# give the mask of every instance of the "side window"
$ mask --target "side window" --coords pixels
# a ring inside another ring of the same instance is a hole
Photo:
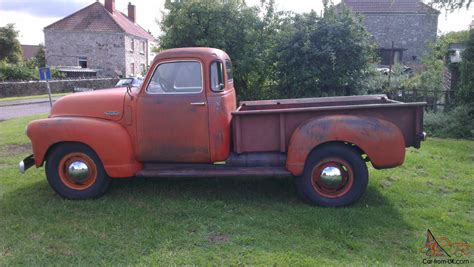
[[[223,65],[221,61],[216,61],[211,64],[210,70],[211,90],[217,92],[221,91],[225,88],[224,81]]]
[[[160,64],[155,70],[147,89],[148,93],[158,94],[177,93],[198,93],[202,91],[202,74],[201,63],[194,61],[177,61],[175,62],[169,62]]]
[[[233,82],[233,69],[232,64],[230,60],[226,60],[226,67],[227,81],[231,82],[232,80]]]

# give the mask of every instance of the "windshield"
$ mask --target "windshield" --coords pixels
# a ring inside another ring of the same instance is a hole
[[[143,80],[139,78],[123,78],[125,79],[120,79],[115,86],[116,87],[125,87],[131,85],[135,87],[139,87],[141,84]]]

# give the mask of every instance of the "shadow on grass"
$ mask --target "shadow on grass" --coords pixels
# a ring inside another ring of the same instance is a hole
[[[6,228],[6,240],[12,251],[24,251],[20,253],[11,253],[8,263],[19,263],[26,253],[39,253],[48,258],[75,264],[79,258],[82,263],[96,263],[102,259],[108,259],[108,263],[132,264],[147,262],[170,251],[189,260],[181,263],[194,263],[193,259],[200,260],[206,259],[211,261],[220,255],[226,255],[237,258],[250,248],[258,252],[254,255],[278,253],[296,253],[300,256],[330,262],[337,257],[350,263],[355,258],[363,262],[367,257],[386,261],[388,256],[379,253],[381,247],[393,246],[393,240],[411,238],[410,228],[390,201],[375,188],[370,187],[361,200],[354,205],[343,208],[328,208],[308,206],[297,197],[293,179],[258,178],[158,179],[134,178],[114,181],[110,189],[102,199],[87,201],[66,201],[54,194],[45,181],[33,183],[14,191],[5,193],[0,203],[3,218],[0,222],[0,227]],[[212,236],[224,236],[225,242],[215,244]],[[14,241],[23,238],[31,243],[23,247]],[[51,243],[48,249],[28,250]],[[37,240],[29,238],[43,232]],[[73,252],[61,252],[64,247]],[[75,257],[70,257],[69,253],[73,253]]]

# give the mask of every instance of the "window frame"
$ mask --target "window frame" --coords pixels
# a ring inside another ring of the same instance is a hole
[[[223,61],[219,59],[216,60],[212,61],[209,66],[209,82],[210,90],[215,93],[219,93],[225,91],[227,87],[226,84],[227,83],[225,71],[225,66]],[[224,86],[224,88],[218,90],[214,90],[212,87],[212,65],[215,63],[221,63],[222,68],[221,69],[221,74],[223,80],[222,83]]]
[[[225,68],[225,72],[226,78],[225,76],[226,83],[233,83],[234,81],[234,68],[231,60],[229,59],[225,59],[225,63],[224,64]],[[231,67],[232,75],[232,79],[230,79],[228,78],[228,74],[227,69],[228,71],[227,64],[228,63],[229,63]]]
[[[82,68],[88,68],[88,58],[85,56],[78,56],[77,58],[78,66]],[[81,67],[83,66],[79,63],[81,62],[85,62],[85,67]]]
[[[174,95],[193,94],[201,94],[204,90],[205,85],[204,76],[204,71],[203,64],[200,60],[194,59],[183,59],[181,60],[173,60],[163,61],[156,65],[151,76],[146,85],[145,89],[145,93],[149,95]],[[157,93],[149,92],[148,88],[152,79],[160,65],[170,63],[176,63],[179,62],[196,62],[200,64],[201,72],[201,90],[198,92],[179,92],[167,93],[169,92],[161,93]]]

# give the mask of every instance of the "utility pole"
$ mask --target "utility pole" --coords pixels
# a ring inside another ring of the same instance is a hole
[[[390,87],[391,78],[392,68],[394,52],[394,42],[393,40],[391,44],[390,56],[389,67],[388,80],[388,84]]]

